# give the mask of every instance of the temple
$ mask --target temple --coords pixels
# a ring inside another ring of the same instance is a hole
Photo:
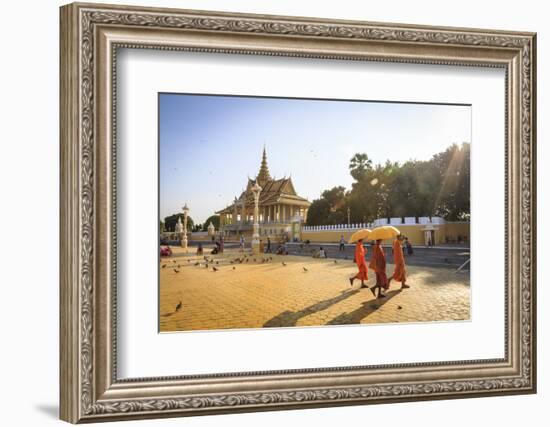
[[[266,151],[264,147],[260,169],[255,179],[248,179],[245,189],[238,198],[236,196],[231,205],[215,213],[220,214],[220,227],[224,235],[229,238],[244,235],[252,235],[254,219],[255,200],[252,189],[256,182],[262,188],[259,196],[258,211],[259,233],[261,238],[270,237],[277,240],[284,239],[293,240],[299,238],[300,226],[307,218],[307,212],[311,202],[297,194],[291,178],[275,179],[271,177],[268,166]]]

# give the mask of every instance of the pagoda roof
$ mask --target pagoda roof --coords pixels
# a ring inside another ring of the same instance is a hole
[[[252,190],[253,186],[257,183],[262,188],[259,199],[259,206],[265,206],[283,203],[304,206],[308,206],[312,204],[305,198],[298,195],[293,184],[291,177],[285,177],[278,179],[271,178],[268,170],[266,153],[264,148],[260,170],[255,180],[248,177],[247,185],[245,189],[238,198],[237,203],[239,209],[242,205],[244,200],[245,207],[249,207],[254,206],[254,196]],[[233,212],[235,201],[225,208],[215,213],[229,213]]]

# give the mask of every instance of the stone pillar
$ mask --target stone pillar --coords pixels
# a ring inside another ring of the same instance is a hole
[[[238,211],[237,208],[237,203],[238,201],[236,197],[234,199],[233,216],[232,220],[232,224],[236,224],[237,220]]]
[[[246,207],[245,205],[246,195],[243,195],[243,199],[241,201],[241,224],[243,224],[245,223],[245,219],[246,211],[245,213]]]
[[[184,217],[183,226],[183,233],[181,241],[181,247],[185,249],[187,249],[188,244],[187,233],[187,218],[189,210],[189,209],[186,204],[185,204],[183,208],[182,207]]]
[[[259,217],[259,199],[260,193],[262,189],[257,182],[253,185],[252,190],[254,197],[254,215],[252,243],[252,249],[254,254],[260,254],[260,250],[259,221],[258,223]]]

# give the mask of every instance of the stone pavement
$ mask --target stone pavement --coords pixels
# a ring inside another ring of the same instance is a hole
[[[267,255],[272,259],[262,263],[266,256],[247,256],[248,262],[239,263],[234,261],[244,256],[235,249],[226,250],[223,255],[206,255],[213,260],[207,267],[204,259],[193,254],[195,249],[190,247],[187,254],[180,248],[175,248],[173,257],[161,259],[160,278],[160,332],[191,330],[332,325],[367,323],[385,323],[466,320],[470,319],[470,289],[469,272],[454,273],[453,269],[407,266],[409,289],[399,291],[400,283],[392,283],[385,299],[375,299],[369,289],[360,289],[360,282],[356,280],[351,288],[348,279],[357,272],[355,264],[349,260],[315,259],[310,257],[291,255],[287,256]],[[376,276],[370,270],[368,285],[372,285]],[[393,270],[393,264],[388,264],[388,276]]]

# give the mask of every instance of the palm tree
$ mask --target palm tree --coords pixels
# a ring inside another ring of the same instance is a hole
[[[367,170],[372,169],[372,161],[368,157],[367,153],[356,153],[350,161],[349,167],[351,176],[356,180],[359,181],[364,177]]]

